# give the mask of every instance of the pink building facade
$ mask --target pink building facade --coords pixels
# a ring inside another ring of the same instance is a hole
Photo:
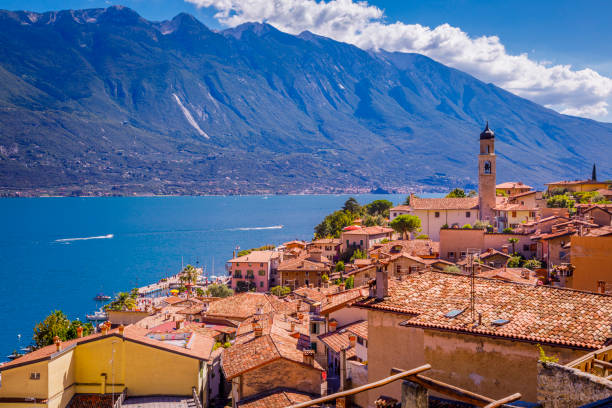
[[[231,279],[231,288],[236,292],[246,291],[254,288],[258,292],[268,292],[270,289],[271,281],[281,259],[281,253],[274,251],[254,251],[249,254],[231,259],[227,263],[227,269]]]

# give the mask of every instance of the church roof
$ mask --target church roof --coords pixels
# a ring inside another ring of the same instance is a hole
[[[486,126],[482,133],[480,134],[480,138],[481,140],[486,139],[492,139],[495,137],[495,133],[489,127],[488,122],[487,120]]]

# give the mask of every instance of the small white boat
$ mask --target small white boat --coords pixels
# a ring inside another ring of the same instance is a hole
[[[105,321],[109,318],[108,317],[107,313],[100,309],[93,314],[91,315],[87,315],[86,317],[88,321]]]

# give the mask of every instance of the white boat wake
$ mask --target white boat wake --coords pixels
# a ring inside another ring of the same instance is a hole
[[[256,227],[243,227],[231,229],[229,230],[240,231],[261,230],[269,230],[282,229],[283,227],[283,225],[276,225],[276,226]]]
[[[104,239],[111,239],[115,236],[112,234],[107,234],[109,235],[97,236],[88,237],[70,238],[64,238],[55,240],[55,242],[64,242],[81,241],[85,240]]]

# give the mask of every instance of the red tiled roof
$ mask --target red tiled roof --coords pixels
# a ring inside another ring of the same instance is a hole
[[[585,236],[596,237],[598,237],[612,235],[612,226],[606,226],[602,227],[590,230],[589,233],[585,234]]]
[[[536,284],[538,280],[534,272],[526,268],[496,268],[498,269],[487,270],[482,272],[478,274],[479,277],[497,279],[522,283]]]
[[[391,228],[378,226],[371,226],[369,227],[364,227],[353,230],[343,231],[343,235],[372,235],[381,234],[392,233],[395,231]]]
[[[339,353],[342,349],[346,349],[346,357],[350,358],[355,356],[355,348],[350,346],[349,335],[354,334],[363,338],[367,339],[368,327],[368,322],[364,320],[345,325],[332,332],[329,332],[318,336],[321,341],[335,353]]]
[[[460,198],[420,198],[415,196],[411,196],[410,207],[414,210],[463,210],[478,209],[479,201],[478,197]]]
[[[293,294],[305,299],[315,302],[320,302],[325,299],[327,294],[337,293],[340,288],[336,285],[330,285],[326,288],[324,287],[310,288],[305,286],[297,289],[293,291]]]
[[[389,280],[389,297],[381,301],[371,298],[358,302],[355,306],[406,314],[408,319],[402,325],[447,330],[568,346],[595,349],[602,347],[612,336],[610,324],[612,320],[612,296],[537,285],[523,284],[479,277],[475,277],[476,309],[482,316],[482,324],[474,327],[469,310],[470,300],[470,277],[434,271],[421,274],[411,274],[401,281]],[[454,318],[444,317],[450,310],[466,310]],[[492,323],[499,319],[509,320],[506,324],[498,326]]]
[[[332,263],[325,257],[321,256],[321,261],[316,261],[308,258],[309,254],[305,254],[297,258],[288,260],[281,262],[277,268],[278,271],[315,271],[324,272],[328,270]]]
[[[369,291],[367,287],[364,286],[362,287],[346,290],[345,291],[330,295],[326,299],[323,303],[319,314],[327,314],[339,309],[364,297],[368,295]]]
[[[284,408],[291,405],[309,401],[317,397],[308,394],[286,389],[285,391],[279,391],[256,396],[238,402],[237,406],[241,408]],[[318,405],[312,407],[318,407]]]
[[[440,247],[440,243],[436,241],[417,239],[413,240],[396,240],[388,242],[379,247],[376,248],[369,251],[369,256],[378,255],[380,260],[384,256],[391,256],[396,253],[405,252],[413,256],[425,257],[434,255],[439,253]],[[393,247],[401,247],[400,251],[393,252]]]
[[[545,185],[571,185],[590,184],[605,184],[612,183],[612,181],[604,181],[584,180],[576,180],[572,181],[561,181],[549,183],[545,183]]]
[[[497,189],[523,189],[527,188],[528,189],[532,189],[532,187],[524,184],[521,182],[505,182],[503,183],[495,185]]]
[[[147,337],[149,330],[133,325],[125,327],[123,338],[141,344],[163,349],[167,351],[203,360],[208,360],[215,340],[211,337],[196,333],[192,334],[193,338],[190,341],[190,348],[181,347],[162,341]],[[0,366],[0,371],[13,367],[36,362],[52,358],[55,353],[57,353],[55,344],[38,349],[12,361],[5,363]],[[72,346],[78,346],[79,343],[88,342],[112,336],[121,337],[119,333],[118,329],[112,329],[107,334],[97,333],[80,338],[62,342],[61,346],[63,351]]]
[[[273,311],[287,313],[294,313],[297,309],[297,305],[293,303],[282,300],[272,295],[250,292],[242,293],[224,298],[211,303],[207,311],[203,313],[204,316],[228,318],[229,319],[243,320],[255,314],[259,305],[262,307],[262,313],[268,313]]]

